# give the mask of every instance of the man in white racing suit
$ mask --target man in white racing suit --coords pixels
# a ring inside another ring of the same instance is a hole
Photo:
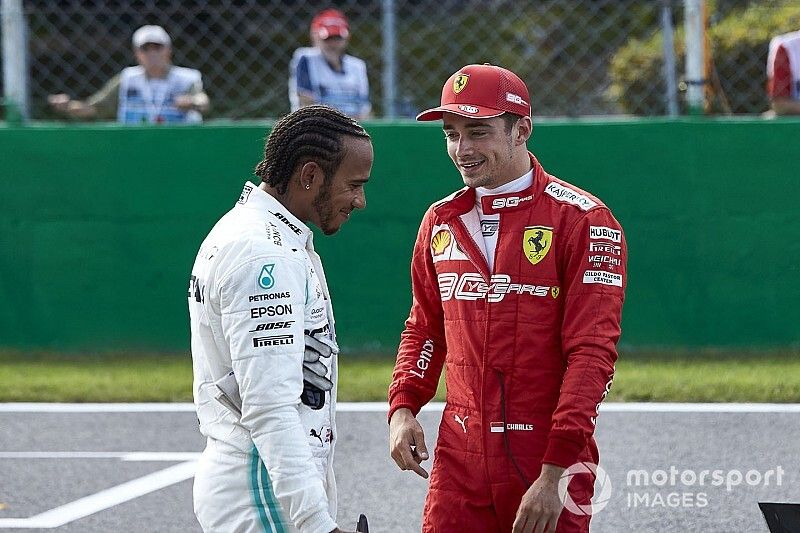
[[[336,232],[353,210],[366,207],[364,188],[374,159],[369,135],[356,121],[326,106],[308,106],[277,121],[266,143],[264,160],[255,168],[262,184],[246,183],[234,207],[218,221],[202,244],[193,267],[188,292],[194,377],[194,396],[201,433],[208,439],[195,476],[194,503],[197,518],[205,532],[283,532],[324,533],[339,531],[336,521],[336,489],[332,465],[336,434],[335,416],[338,351],[331,303],[320,258],[313,249],[313,235],[305,223],[310,221],[328,235]]]

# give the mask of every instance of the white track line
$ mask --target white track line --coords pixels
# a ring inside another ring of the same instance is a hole
[[[127,412],[195,412],[195,406],[190,403],[23,403],[0,403],[0,412],[6,412],[23,413],[27,412],[36,413],[104,413]]]
[[[28,518],[14,518],[0,519],[0,529],[25,528],[56,528],[71,522],[136,498],[193,477],[196,469],[196,461],[184,462],[116,486],[77,500]]]
[[[172,462],[195,461],[200,458],[201,453],[197,452],[82,452],[78,451],[58,452],[53,452],[42,451],[38,452],[0,452],[0,459],[118,459],[128,462]]]
[[[800,404],[756,403],[654,403],[648,402],[640,403],[608,402],[601,405],[601,412],[665,412],[688,413],[800,413]],[[0,413],[117,413],[121,412],[140,413],[173,412],[194,412],[194,405],[190,403],[83,403],[76,404],[56,403],[0,403]],[[343,402],[337,404],[337,412],[386,412],[389,406],[384,402]],[[423,411],[443,411],[444,404],[439,401],[424,406]]]

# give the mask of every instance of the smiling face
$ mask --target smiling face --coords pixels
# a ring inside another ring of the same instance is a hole
[[[518,178],[530,170],[530,162],[527,152],[526,142],[531,132],[530,117],[522,117],[513,124],[509,133],[506,125],[506,121],[502,116],[483,119],[461,116],[446,111],[443,115],[443,128],[446,140],[448,154],[458,169],[465,184],[473,188],[478,187],[495,188]]]
[[[369,139],[345,136],[343,140],[345,155],[335,175],[323,183],[313,202],[313,208],[311,214],[311,221],[327,235],[335,234],[349,218],[352,211],[356,209],[364,209],[366,205],[366,199],[364,187],[369,178],[373,161],[373,152],[372,145]]]

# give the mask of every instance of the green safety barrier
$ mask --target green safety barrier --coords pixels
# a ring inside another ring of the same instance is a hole
[[[0,346],[60,350],[183,350],[188,348],[187,280],[198,246],[215,221],[237,201],[241,186],[261,158],[266,124],[223,125],[196,127],[45,126],[0,128],[0,244]],[[611,208],[626,230],[630,259],[622,341],[626,346],[705,347],[714,346],[769,347],[796,345],[800,339],[800,231],[800,175],[800,120],[720,119],[645,120],[536,122],[530,146],[549,172],[597,195]],[[322,256],[334,301],[341,344],[352,351],[394,351],[410,305],[409,258],[420,220],[427,206],[461,186],[460,178],[447,156],[439,124],[367,123],[375,145],[375,163],[367,192],[368,208],[358,213],[333,237],[316,236],[315,245]]]

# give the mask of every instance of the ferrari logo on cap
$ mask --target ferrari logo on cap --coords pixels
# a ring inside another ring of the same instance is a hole
[[[468,82],[469,78],[468,74],[459,73],[456,77],[453,83],[453,92],[456,94],[460,93],[466,86]]]
[[[551,288],[551,292],[553,299],[557,299],[559,295],[560,291],[560,289],[558,286],[554,286],[552,287]]]
[[[531,264],[535,265],[544,259],[551,247],[553,235],[552,228],[541,226],[534,226],[525,228],[522,245],[525,255]]]

